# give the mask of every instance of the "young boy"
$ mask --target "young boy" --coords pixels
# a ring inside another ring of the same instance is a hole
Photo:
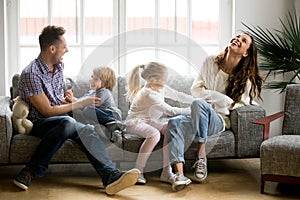
[[[116,77],[115,73],[113,69],[105,66],[106,67],[97,67],[93,69],[93,72],[89,80],[91,90],[85,94],[82,98],[88,96],[95,96],[101,98],[100,102],[98,106],[87,106],[82,109],[82,113],[85,120],[92,124],[96,125],[96,130],[101,127],[97,125],[98,123],[105,126],[112,133],[117,130],[121,131],[125,129],[125,125],[121,121],[121,112],[116,105],[112,95],[112,91],[116,83]],[[66,98],[71,101],[76,101],[68,91],[66,94]]]

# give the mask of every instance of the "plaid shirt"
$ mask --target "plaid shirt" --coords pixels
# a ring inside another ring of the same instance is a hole
[[[62,100],[64,96],[63,85],[64,85],[63,72],[64,65],[62,64],[56,66],[54,70],[53,75],[49,68],[43,60],[40,54],[36,59],[31,62],[22,72],[21,74],[18,89],[19,87],[19,95],[24,101],[28,103],[29,107],[29,111],[28,120],[34,121],[40,118],[45,118],[32,104],[29,99],[29,97],[44,93],[48,97],[51,106],[60,105],[62,104]]]

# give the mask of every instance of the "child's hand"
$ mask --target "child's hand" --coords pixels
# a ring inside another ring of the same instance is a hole
[[[100,105],[101,98],[100,98],[93,96],[90,96],[80,99],[80,103],[82,107],[89,106],[94,106],[96,107]]]
[[[65,98],[64,99],[66,103],[70,103],[75,102],[75,98],[74,98],[72,90],[67,90],[65,93]]]

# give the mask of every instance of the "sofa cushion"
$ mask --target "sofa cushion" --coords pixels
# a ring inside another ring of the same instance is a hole
[[[25,163],[29,161],[40,141],[40,139],[36,137],[28,135],[16,134],[13,138],[11,145],[10,156],[10,161],[13,163]],[[53,156],[52,161],[53,163],[58,162],[64,161],[65,163],[70,162],[88,162],[88,161],[84,153],[79,149],[77,144],[70,140],[67,140],[55,155]]]
[[[300,177],[300,139],[300,135],[278,135],[280,136],[275,136],[269,139],[264,141],[261,145],[260,154],[261,152],[261,174],[266,174],[288,176]]]
[[[13,138],[10,148],[10,163],[27,163],[30,159],[39,143],[40,139],[36,137],[28,135],[17,134]],[[53,163],[76,163],[89,162],[86,156],[80,148],[80,146],[73,141],[68,139],[58,151],[54,155],[51,161]],[[123,155],[122,144],[121,140],[117,139],[115,143],[105,142],[106,147],[109,154],[112,160],[118,161],[124,159]]]
[[[232,131],[228,130],[228,131],[221,132],[220,134],[216,134],[208,137],[207,140],[206,147],[207,157],[210,158],[231,157],[236,156],[235,147],[234,135]],[[197,153],[198,146],[197,143],[192,143],[188,149],[185,153],[185,159],[194,160]]]
[[[185,94],[191,95],[191,87],[195,77],[194,75],[181,75],[174,73],[173,73],[168,76],[168,78],[167,85],[176,90],[180,92],[187,93]],[[187,107],[190,105],[182,103],[169,98],[166,98],[165,102],[172,106],[177,107]]]

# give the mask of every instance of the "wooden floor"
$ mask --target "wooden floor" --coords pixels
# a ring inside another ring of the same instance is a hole
[[[102,188],[100,179],[89,164],[79,165],[51,165],[45,177],[34,179],[28,191],[23,191],[13,185],[12,181],[14,176],[18,173],[22,166],[0,166],[0,200],[23,200],[42,200],[47,199],[60,200],[71,199],[69,200],[103,199],[146,200],[150,200],[186,199],[190,200],[197,199],[207,199],[212,200],[216,199],[225,200],[256,200],[261,199],[265,200],[274,199],[300,199],[300,185],[288,185],[266,182],[265,191],[269,194],[260,194],[260,180],[259,159],[247,159],[233,160],[230,159],[226,160],[209,160],[208,165],[209,173],[206,182],[201,184],[193,183],[183,190],[178,192],[173,192],[170,185],[159,182],[159,171],[146,173],[147,184],[142,186],[137,185],[122,191],[113,196],[107,196]],[[191,171],[186,175],[191,176]]]

